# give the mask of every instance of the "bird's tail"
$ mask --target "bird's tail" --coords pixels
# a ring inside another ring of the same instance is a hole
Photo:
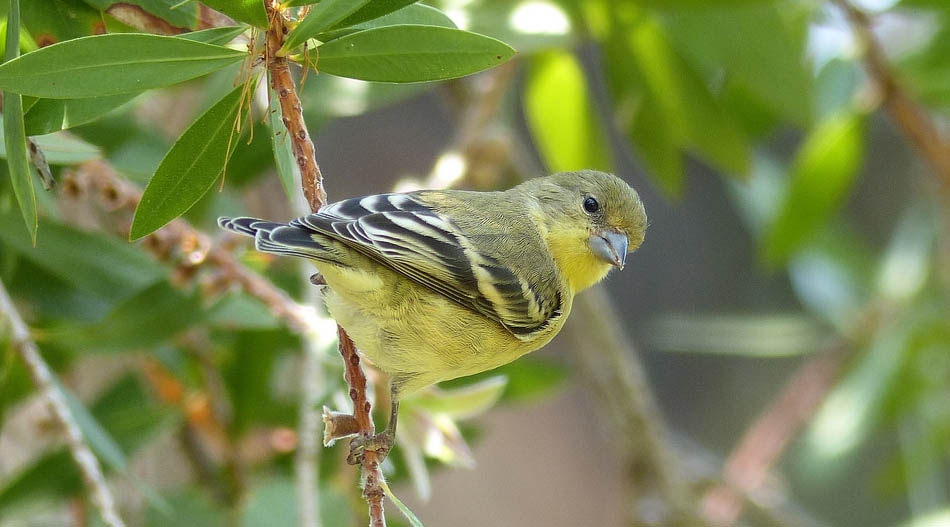
[[[218,219],[218,224],[221,228],[255,238],[255,248],[260,251],[274,254],[295,256],[327,262],[340,263],[336,251],[332,250],[330,240],[319,234],[299,226],[267,221],[248,217],[229,218],[223,217]]]

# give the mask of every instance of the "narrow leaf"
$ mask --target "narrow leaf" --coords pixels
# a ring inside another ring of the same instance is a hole
[[[180,137],[166,155],[147,186],[135,213],[130,230],[130,240],[138,239],[160,228],[188,210],[211,188],[222,172],[230,156],[232,135],[246,86],[240,84],[199,117]]]
[[[326,43],[312,52],[320,71],[334,75],[364,80],[386,82],[423,82],[461,77],[499,65],[514,56],[515,50],[502,42],[487,36],[451,28],[420,25],[395,25],[376,28],[351,34]]]
[[[401,10],[416,3],[419,0],[374,0],[366,3],[337,25],[339,27],[348,27],[370,21]],[[437,11],[433,8],[428,8]]]
[[[534,139],[549,169],[556,172],[591,168],[611,170],[612,162],[602,124],[597,116],[582,67],[575,57],[568,51],[550,51],[533,58],[525,90],[525,108],[528,124]]]
[[[50,165],[70,165],[101,158],[101,151],[95,146],[67,134],[52,134],[36,137],[34,141],[44,154],[46,163]],[[7,158],[7,153],[5,145],[0,145],[0,158]]]
[[[129,93],[116,95],[75,99],[53,99],[49,98],[31,99],[35,101],[26,113],[24,118],[26,133],[31,136],[48,134],[88,123],[101,117],[134,99],[140,93]]]
[[[259,28],[268,28],[268,23],[267,14],[264,8],[264,3],[260,0],[201,0],[204,4],[231,17],[235,20],[240,22],[244,22]]]
[[[269,107],[268,112],[268,119],[271,141],[275,163],[278,175],[289,201],[293,201],[296,194],[296,173],[297,167],[293,153],[288,131],[282,120],[282,115],[277,94],[268,82]]]
[[[245,32],[247,28],[243,26],[232,26],[230,27],[217,27],[196,31],[186,33],[179,35],[180,38],[217,45],[223,45],[228,43],[241,34]]]
[[[247,56],[246,52],[190,40],[186,38],[129,33],[99,35],[71,40],[36,50],[0,66],[0,88],[36,97],[65,98],[95,97],[137,92],[153,88],[171,85],[216,71],[241,60]]]
[[[392,491],[386,482],[387,481],[381,479],[380,484],[385,494],[409,522],[411,527],[425,527],[418,518]]]
[[[864,130],[863,116],[848,113],[834,115],[822,122],[812,132],[800,149],[792,167],[788,190],[775,220],[766,234],[762,249],[765,260],[772,265],[780,264],[799,248],[826,222],[842,203],[855,180],[863,158]]]
[[[3,117],[4,145],[6,149],[8,166],[14,192],[32,242],[36,243],[38,224],[38,219],[35,190],[28,155],[23,117],[22,100],[21,94],[3,91]],[[19,0],[10,0],[6,29],[5,52],[5,62],[0,69],[16,60],[19,52]]]
[[[288,35],[283,46],[283,50],[290,50],[302,44],[307,40],[334,26],[367,4],[368,0],[322,0]]]
[[[413,4],[388,14],[363,22],[353,25],[345,25],[346,21],[327,31],[319,34],[316,38],[322,42],[328,42],[346,35],[357,32],[378,27],[397,25],[417,25],[438,26],[452,28],[457,28],[454,22],[446,14],[439,10],[423,4]],[[367,7],[374,5],[372,1]]]

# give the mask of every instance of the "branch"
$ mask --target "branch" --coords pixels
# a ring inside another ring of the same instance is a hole
[[[623,327],[603,287],[595,287],[575,298],[573,313],[568,323],[579,374],[596,397],[614,430],[614,436],[619,440],[629,486],[628,494],[632,496],[627,524],[636,526],[693,527],[704,525],[694,510],[695,497],[679,475],[673,455],[666,446],[666,435],[643,369],[634,348],[619,329]],[[656,503],[662,504],[663,510],[657,511]]]
[[[771,468],[779,461],[790,443],[810,420],[833,387],[847,356],[842,343],[836,343],[832,348],[821,352],[802,365],[772,404],[748,429],[725,463],[723,471],[725,483],[712,488],[702,497],[701,508],[703,516],[715,525],[733,525],[740,517],[748,501],[747,497],[759,495],[766,485]]]
[[[68,448],[81,473],[92,500],[103,520],[110,527],[124,527],[125,524],[117,512],[113,496],[105,480],[99,461],[86,443],[78,424],[69,410],[67,402],[55,383],[52,371],[41,355],[34,341],[30,338],[29,329],[16,309],[2,282],[0,282],[0,310],[10,327],[12,335],[12,345],[21,357],[36,386],[49,406],[56,420],[65,431]]]
[[[907,137],[911,144],[915,146],[931,167],[938,179],[945,193],[950,193],[950,145],[942,137],[925,111],[909,97],[897,80],[880,43],[873,33],[868,16],[846,0],[832,0],[846,15],[857,37],[865,46],[864,63],[869,76],[881,92],[884,104],[891,116]]]

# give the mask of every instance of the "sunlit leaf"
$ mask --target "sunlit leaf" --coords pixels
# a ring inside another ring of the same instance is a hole
[[[932,265],[934,244],[939,226],[939,220],[930,210],[910,209],[898,224],[882,260],[877,278],[877,288],[883,297],[896,302],[907,301],[919,293],[925,285]]]
[[[80,163],[101,158],[102,154],[99,148],[75,137],[64,134],[51,134],[33,138],[39,148],[43,151],[47,163],[51,165],[67,165]],[[6,148],[0,144],[0,158],[6,158]]]
[[[234,132],[246,87],[240,84],[221,99],[191,124],[165,156],[149,183],[136,210],[130,229],[130,239],[134,240],[154,232],[191,208],[213,185],[223,171],[234,145]]]
[[[942,508],[942,509],[916,516],[900,524],[900,527],[944,527],[950,524],[950,508]]]
[[[455,419],[466,419],[483,413],[494,405],[500,398],[504,392],[507,380],[504,376],[494,376],[466,386],[450,389],[442,389],[432,388],[421,393],[413,399],[412,404],[416,404],[429,412],[446,414]]]
[[[438,26],[412,25],[396,25],[375,28],[350,34],[331,41],[317,48],[312,52],[319,71],[335,75],[363,80],[387,82],[420,82],[458,78],[502,64],[513,56],[516,52],[504,43],[490,37],[457,29]]]
[[[7,153],[7,164],[15,196],[32,243],[36,244],[38,225],[38,218],[33,173],[29,161],[23,117],[22,99],[21,94],[3,90],[3,119],[4,145]],[[12,0],[9,5],[6,34],[4,63],[0,69],[18,58],[19,51],[19,0]]]
[[[612,161],[606,137],[591,96],[582,66],[571,53],[563,51],[551,51],[533,57],[525,89],[525,111],[532,136],[544,160],[552,172],[586,169],[612,170]]]
[[[210,73],[244,59],[248,53],[178,37],[128,33],[99,35],[66,41],[31,52],[0,66],[0,88],[36,97],[65,98],[96,97],[136,92],[174,84]]]
[[[845,199],[855,180],[862,162],[864,145],[864,120],[862,115],[846,113],[831,116],[816,127],[802,145],[792,166],[787,193],[775,220],[763,240],[762,253],[767,262],[774,265],[782,263],[797,250],[830,218]]]

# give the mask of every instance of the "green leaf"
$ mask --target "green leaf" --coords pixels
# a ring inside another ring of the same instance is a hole
[[[862,114],[842,113],[830,117],[816,127],[802,145],[791,168],[789,187],[775,219],[763,239],[762,254],[767,263],[774,265],[782,264],[811,237],[818,229],[824,225],[845,199],[855,180],[862,162],[864,142],[864,120]]]
[[[944,507],[944,508],[918,515],[907,521],[901,523],[899,527],[944,527],[950,524],[950,507]]]
[[[337,27],[346,27],[358,25],[396,12],[401,11],[408,7],[412,7],[418,0],[372,0],[364,4],[357,10],[338,24]],[[416,7],[423,7],[433,11],[442,12],[428,6],[419,5]]]
[[[827,339],[827,330],[812,319],[799,314],[772,314],[752,315],[704,314],[694,315],[681,313],[662,315],[650,323],[648,334],[652,345],[659,351],[702,353],[759,357],[778,357],[816,352]]]
[[[229,27],[217,27],[196,31],[185,33],[178,35],[181,38],[210,44],[221,45],[227,44],[247,30],[245,26],[231,26]],[[254,3],[260,4],[259,1]]]
[[[71,40],[36,50],[0,66],[0,88],[36,97],[59,98],[96,97],[136,92],[175,84],[213,72],[246,58],[247,53],[183,38],[129,33],[99,35]]]
[[[379,482],[380,483],[385,494],[396,507],[404,516],[408,520],[411,527],[425,527],[414,513],[399,499],[396,496],[392,491],[384,479]]]
[[[146,349],[151,346],[167,341],[176,334],[202,321],[204,312],[199,294],[186,295],[162,280],[121,303],[102,320],[91,324],[66,326],[37,333],[38,340],[77,350],[99,353],[105,353]]]
[[[34,140],[45,155],[47,163],[51,165],[70,165],[101,158],[101,151],[95,146],[74,137],[64,134],[53,134],[35,137]],[[5,146],[0,146],[0,158],[7,158]]]
[[[288,131],[282,120],[282,112],[279,103],[279,99],[270,82],[268,86],[269,105],[268,110],[268,119],[272,149],[276,168],[278,175],[289,202],[293,202],[296,194],[296,173],[297,167]]]
[[[39,47],[47,46],[58,42],[92,35],[102,31],[104,24],[102,13],[84,2],[77,0],[32,0],[25,2],[21,5],[22,15],[22,26],[33,38]]]
[[[3,91],[3,118],[4,144],[8,157],[7,162],[14,192],[23,218],[33,244],[37,242],[38,218],[35,191],[32,172],[29,161],[23,116],[22,99],[21,94]],[[4,63],[0,68],[16,60],[19,52],[19,0],[10,0],[7,22]]]
[[[267,14],[264,8],[264,3],[259,0],[202,0],[202,3],[233,18],[234,20],[247,23],[253,26],[264,29],[268,28],[268,23]]]
[[[282,478],[272,480],[255,486],[251,491],[244,510],[241,516],[241,526],[252,527],[267,525],[281,525],[290,526],[299,524],[298,515],[299,506],[295,486],[292,480]]]
[[[421,25],[457,28],[454,22],[445,13],[427,5],[419,4],[414,4],[380,17],[353,25],[347,25],[343,23],[315,37],[322,42],[327,42],[355,32],[378,27],[397,25]],[[367,7],[373,6],[375,2],[371,2]]]
[[[67,225],[45,220],[39,222],[45,234],[34,247],[25,232],[18,229],[0,228],[0,240],[4,245],[4,249],[14,251],[77,289],[107,300],[117,301],[128,297],[164,276],[164,268],[136,247],[110,237],[79,230]],[[12,220],[9,214],[0,213],[0,225]]]
[[[25,126],[27,135],[34,136],[47,134],[70,128],[93,121],[101,117],[134,99],[140,93],[131,93],[108,96],[73,99],[30,98],[33,102],[24,117]]]
[[[371,81],[390,82],[421,82],[461,77],[499,65],[514,56],[515,50],[497,40],[483,35],[446,27],[418,25],[395,25],[375,28],[347,35],[329,42],[312,51],[319,71],[339,76]]]
[[[445,414],[455,419],[464,419],[475,416],[480,415],[495,405],[505,391],[507,383],[506,377],[502,375],[495,375],[473,383],[452,389],[435,388],[424,391],[412,398],[412,404],[417,405],[431,413]]]
[[[130,230],[130,239],[134,240],[152,233],[188,210],[211,188],[222,172],[232,151],[232,141],[244,94],[249,88],[245,85],[239,85],[217,102],[196,120],[180,137],[164,158],[145,190],[135,213]]]
[[[571,53],[564,51],[550,51],[531,58],[531,67],[525,88],[525,110],[529,127],[543,159],[551,171],[556,172],[590,168],[611,171],[612,162],[606,137],[588,88],[584,72],[579,62]]]
[[[629,136],[639,156],[647,166],[647,174],[651,179],[667,197],[675,199],[682,196],[685,184],[683,156],[676,144],[676,140],[670,127],[651,95],[646,94],[638,106],[630,127]]]
[[[369,0],[321,0],[311,11],[288,35],[282,48],[285,51],[291,50],[302,44],[309,39],[339,23],[367,4]]]
[[[63,387],[59,379],[54,377],[56,387],[64,397],[70,412],[80,429],[86,441],[97,455],[112,469],[118,472],[125,472],[128,465],[125,454],[117,443],[98,421],[72,393]]]
[[[748,143],[742,132],[713,96],[701,78],[685,61],[672,46],[664,30],[654,19],[634,15],[631,20],[617,20],[624,25],[616,26],[612,31],[621,33],[628,46],[630,61],[612,65],[623,68],[626,75],[635,77],[651,95],[649,100],[655,102],[669,128],[671,135],[682,148],[698,151],[703,157],[723,171],[732,174],[744,174],[748,169],[750,155]]]
[[[665,17],[667,30],[687,59],[692,61],[700,70],[712,69],[721,82],[741,84],[760,101],[766,103],[787,121],[807,125],[812,114],[811,97],[812,76],[805,58],[804,30],[794,26],[807,24],[807,16],[791,16],[787,5],[781,13],[778,6],[770,3],[741,6],[724,6],[717,4],[705,9],[679,10]]]

